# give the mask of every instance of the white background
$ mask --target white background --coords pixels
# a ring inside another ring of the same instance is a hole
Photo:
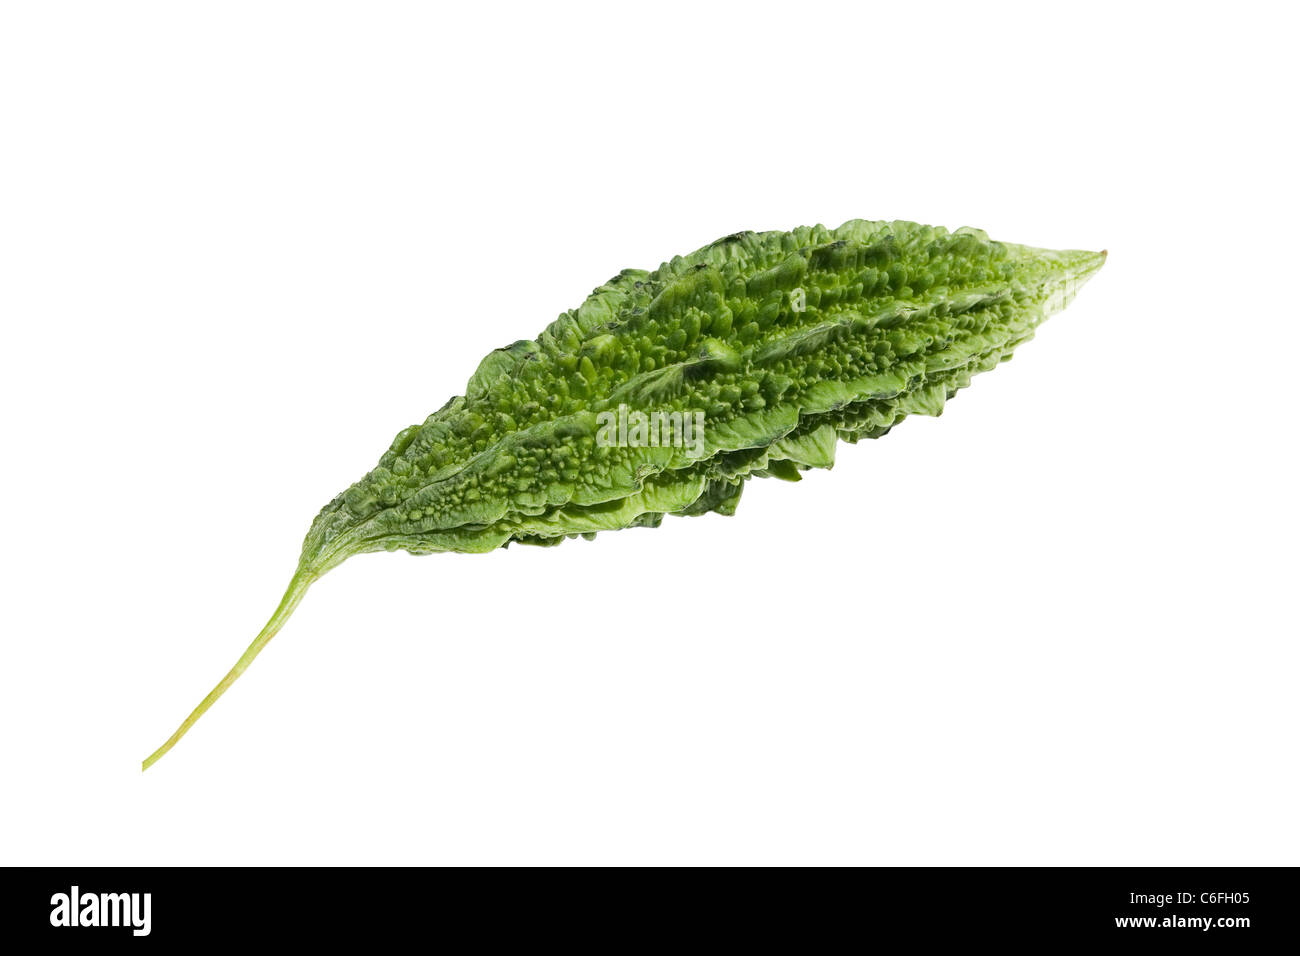
[[[0,18],[0,302],[4,410],[0,862],[38,864],[435,863],[1296,864],[1298,853],[1295,366],[1297,356],[1294,24],[1281,6],[1105,4],[382,4],[7,3]],[[178,747],[145,775],[139,765],[233,662],[275,606],[317,508],[372,467],[395,433],[444,404],[489,349],[531,335],[622,267],[652,267],[725,234],[857,217],[978,226],[1009,242],[1110,250],[1107,268],[1009,364],[979,379],[937,419],[911,419],[881,441],[841,447],[837,465],[798,484],[751,481],[737,516],[683,519],[550,549],[512,548],[484,556],[362,555],[318,583],[280,637]]]

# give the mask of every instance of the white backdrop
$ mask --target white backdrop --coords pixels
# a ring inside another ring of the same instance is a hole
[[[7,3],[0,15],[0,299],[4,410],[0,862],[52,864],[421,863],[842,863],[1253,864],[1298,862],[1295,385],[1294,24],[1282,5],[986,4],[368,4]],[[395,433],[458,394],[483,353],[541,328],[622,267],[651,267],[727,233],[860,217],[978,226],[1009,242],[1110,250],[1107,268],[1013,360],[957,396],[941,419],[911,419],[881,441],[841,447],[837,465],[798,484],[751,481],[735,518],[668,519],[661,529],[480,556],[362,555],[319,582],[280,637],[175,750],[145,775],[138,766],[233,662],[275,606],[318,507],[372,467]]]

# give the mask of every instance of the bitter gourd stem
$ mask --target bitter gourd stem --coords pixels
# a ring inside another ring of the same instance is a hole
[[[170,750],[241,675],[286,622],[318,574],[301,568],[291,582],[274,614],[233,667],[182,723],[163,745],[142,762],[142,771],[146,770]]]

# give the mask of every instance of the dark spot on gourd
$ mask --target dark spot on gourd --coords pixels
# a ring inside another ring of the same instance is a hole
[[[735,242],[739,242],[752,235],[753,231],[748,230],[743,231],[730,234],[719,239],[710,244],[709,248],[713,248]]]

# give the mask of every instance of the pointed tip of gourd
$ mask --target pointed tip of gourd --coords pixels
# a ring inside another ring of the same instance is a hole
[[[1085,258],[1085,262],[1082,263],[1079,272],[1078,279],[1081,283],[1086,281],[1098,272],[1104,265],[1107,259],[1108,251],[1104,249],[1099,252],[1089,253]]]
[[[1099,272],[1106,262],[1107,250],[1098,251],[1070,250],[1052,255],[1054,260],[1065,268],[1049,279],[1043,289],[1045,296],[1045,315],[1051,315],[1064,309],[1074,298],[1082,287],[1086,284]]]
[[[1083,268],[1084,278],[1092,278],[1102,266],[1106,264],[1106,249],[1099,252],[1088,252]]]

